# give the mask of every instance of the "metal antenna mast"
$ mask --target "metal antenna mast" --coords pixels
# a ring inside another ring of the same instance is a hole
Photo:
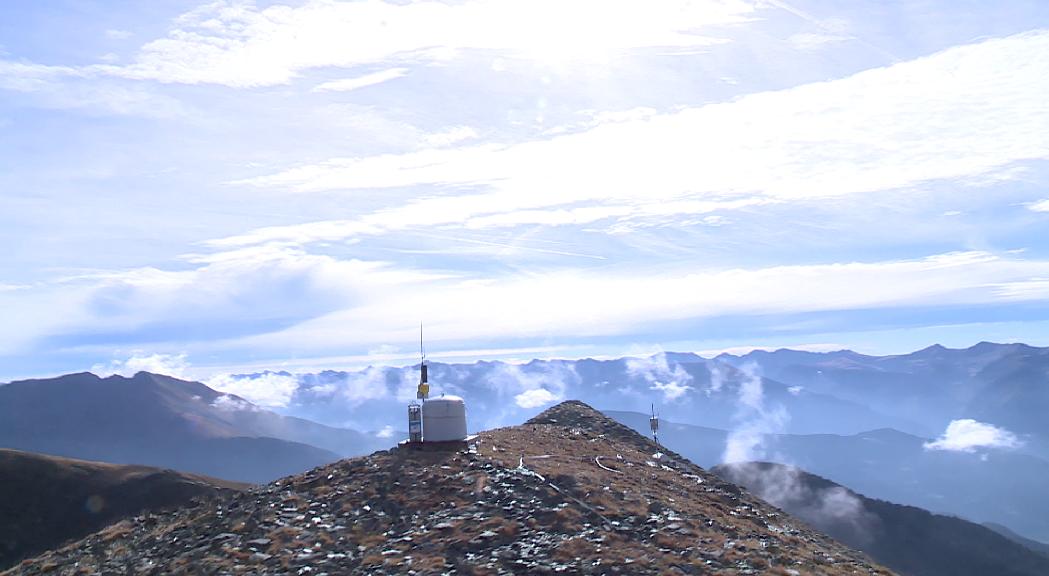
[[[426,400],[429,394],[428,373],[428,369],[423,341],[423,326],[420,322],[420,352],[421,356],[420,373],[420,381],[417,392],[417,398],[420,400]]]

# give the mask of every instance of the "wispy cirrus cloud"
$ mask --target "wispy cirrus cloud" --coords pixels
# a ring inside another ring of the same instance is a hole
[[[107,39],[114,40],[126,40],[134,36],[134,33],[128,30],[116,29],[108,29],[104,32]]]
[[[187,107],[174,97],[160,92],[152,87],[123,82],[118,79],[108,78],[93,67],[56,66],[27,62],[17,62],[0,59],[0,89],[31,96],[26,102],[34,108],[83,110],[90,113],[99,113],[123,116],[138,116],[152,118],[169,118],[185,115]]]
[[[1049,276],[1049,262],[979,252],[947,254],[912,260],[785,266],[700,272],[688,269],[655,270],[640,275],[636,269],[523,273],[491,278],[475,275],[438,275],[389,270],[368,263],[340,262],[330,257],[278,252],[268,257],[246,254],[202,261],[191,272],[136,271],[119,275],[88,275],[76,280],[65,289],[91,295],[72,310],[64,293],[53,294],[55,309],[65,308],[63,324],[5,325],[0,331],[0,339],[14,344],[62,334],[62,342],[89,341],[104,348],[130,341],[153,342],[150,347],[276,359],[291,352],[306,359],[375,346],[375,342],[405,342],[417,337],[418,319],[424,318],[436,345],[484,341],[493,345],[539,337],[564,339],[606,337],[635,333],[666,322],[742,315],[787,314],[908,306],[980,305],[1044,299],[1044,292],[1002,294],[998,286]],[[684,393],[689,382],[669,373],[652,381],[670,399]],[[143,361],[110,366],[111,371],[163,370]],[[565,391],[537,381],[515,393],[543,388],[558,396]],[[248,390],[227,390],[268,406]],[[533,392],[521,401],[539,401]],[[532,382],[518,373],[515,382]]]
[[[430,282],[422,292],[411,286],[388,286],[365,301],[268,334],[244,338],[236,344],[252,350],[282,350],[294,342],[298,346],[356,346],[376,341],[406,341],[417,335],[418,318],[425,318],[435,337],[448,341],[491,341],[506,338],[558,337],[575,338],[628,334],[669,321],[739,315],[782,314],[905,306],[975,305],[1006,301],[995,287],[1003,278],[1022,279],[1049,273],[1049,262],[1018,260],[983,252],[945,254],[911,260],[782,266],[700,272],[690,269],[655,270],[642,274],[636,269],[565,270],[490,278],[462,277]],[[363,331],[346,331],[345,326],[370,327]]]
[[[853,39],[849,36],[825,33],[807,32],[792,35],[786,40],[792,45],[801,50],[816,50],[826,48],[824,47]]]
[[[460,125],[451,127],[445,130],[428,135],[424,138],[424,142],[427,146],[436,148],[448,146],[480,137],[478,133],[473,127]]]
[[[464,222],[467,227],[504,227],[525,224],[550,225],[663,221],[667,218],[743,207],[911,188],[930,181],[980,178],[1022,161],[1049,157],[1049,112],[1041,96],[1049,87],[1049,65],[1023,55],[1049,50],[1049,32],[1036,32],[949,49],[931,56],[853,75],[847,78],[746,96],[736,101],[600,124],[583,131],[512,145],[487,144],[365,157],[334,159],[235,182],[244,185],[300,192],[366,189],[418,188],[469,191],[437,194],[355,219],[270,228],[216,241],[216,245],[234,245],[278,239],[294,241],[328,240],[389,231],[425,223]]]
[[[762,314],[851,316],[891,307],[994,306],[1018,310],[1046,297],[1041,219],[1047,151],[1046,62],[1049,32],[1015,33],[1042,24],[1036,16],[998,26],[980,14],[959,16],[959,28],[928,35],[945,3],[918,18],[895,6],[866,24],[854,8],[803,11],[783,2],[498,1],[414,2],[299,0],[293,3],[210,2],[168,21],[128,16],[89,22],[94,46],[62,47],[63,23],[52,19],[35,36],[59,38],[54,51],[13,43],[0,61],[0,125],[12,134],[0,163],[0,218],[9,255],[0,265],[7,287],[0,285],[0,354],[14,362],[82,369],[125,349],[149,354],[183,350],[212,362],[271,368],[270,359],[314,367],[376,361],[376,343],[412,340],[421,317],[449,349],[523,355],[676,331],[692,321],[760,323]],[[868,48],[865,31],[904,19],[915,28],[877,37],[908,62]],[[695,344],[709,348],[739,343],[719,340]],[[544,393],[517,390],[529,404]],[[666,395],[686,394],[659,379]],[[832,333],[802,341],[839,341]],[[769,342],[750,332],[741,342]]]
[[[319,92],[345,92],[379,84],[405,76],[409,70],[405,68],[390,68],[390,69],[379,71],[356,77],[330,81],[322,83],[316,86],[312,91]]]
[[[99,68],[105,73],[121,77],[190,84],[220,84],[237,88],[285,84],[305,70],[329,67],[353,67],[393,61],[439,63],[457,50],[500,50],[517,57],[560,60],[608,58],[619,51],[655,47],[693,48],[723,41],[697,32],[703,29],[745,21],[754,8],[742,0],[667,1],[654,4],[632,0],[562,2],[471,0],[453,4],[430,1],[395,3],[377,1],[339,2],[312,0],[296,7],[281,5],[260,8],[253,3],[216,1],[180,15],[168,36],[146,43],[131,65]]]

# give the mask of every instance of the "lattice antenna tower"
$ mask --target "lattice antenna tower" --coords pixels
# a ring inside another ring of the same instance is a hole
[[[654,442],[658,445],[659,443],[658,431],[659,429],[659,419],[654,408],[654,402],[651,407],[650,427],[651,429]]]

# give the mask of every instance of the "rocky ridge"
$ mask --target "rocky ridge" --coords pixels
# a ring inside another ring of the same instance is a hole
[[[863,556],[611,420],[580,402],[567,402],[554,407],[524,425],[483,432],[461,448],[438,450],[399,448],[332,464],[212,503],[202,503],[170,513],[139,515],[76,543],[25,562],[8,574],[291,574],[316,576],[342,574],[825,574],[892,574]]]

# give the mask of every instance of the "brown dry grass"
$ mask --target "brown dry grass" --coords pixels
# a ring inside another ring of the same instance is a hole
[[[447,563],[443,556],[431,556],[417,557],[413,556],[412,568],[425,574],[445,570]]]
[[[615,430],[604,438],[590,429],[554,424],[528,424],[522,427],[498,429],[482,433],[479,454],[503,466],[515,469],[523,456],[525,465],[564,490],[569,506],[525,521],[524,526],[564,531],[581,528],[584,522],[597,526],[603,525],[602,519],[646,519],[652,514],[674,514],[680,527],[647,540],[648,527],[643,527],[626,541],[617,541],[618,534],[610,535],[598,553],[574,538],[559,545],[554,556],[562,561],[598,555],[604,564],[623,564],[629,557],[638,567],[639,558],[647,557],[652,566],[662,566],[668,570],[683,560],[679,553],[686,545],[720,553],[723,566],[743,562],[762,573],[772,570],[770,560],[789,549],[791,557],[804,561],[797,569],[802,573],[827,575],[853,573],[864,558],[814,533],[802,538],[764,532],[764,515],[779,512],[695,466],[683,471],[676,455],[639,438],[631,431],[622,432],[627,441],[617,442]],[[836,548],[835,553],[851,559],[838,565],[813,562],[817,551]],[[761,532],[769,547],[763,550],[753,538],[740,537]],[[722,548],[727,538],[736,541],[730,549]],[[891,574],[871,564],[875,574]],[[657,450],[667,455],[661,458],[653,457]],[[663,554],[659,549],[673,550]]]
[[[573,562],[577,558],[591,558],[595,556],[593,544],[581,538],[571,538],[558,544],[555,549],[553,554],[554,558],[563,563]]]

